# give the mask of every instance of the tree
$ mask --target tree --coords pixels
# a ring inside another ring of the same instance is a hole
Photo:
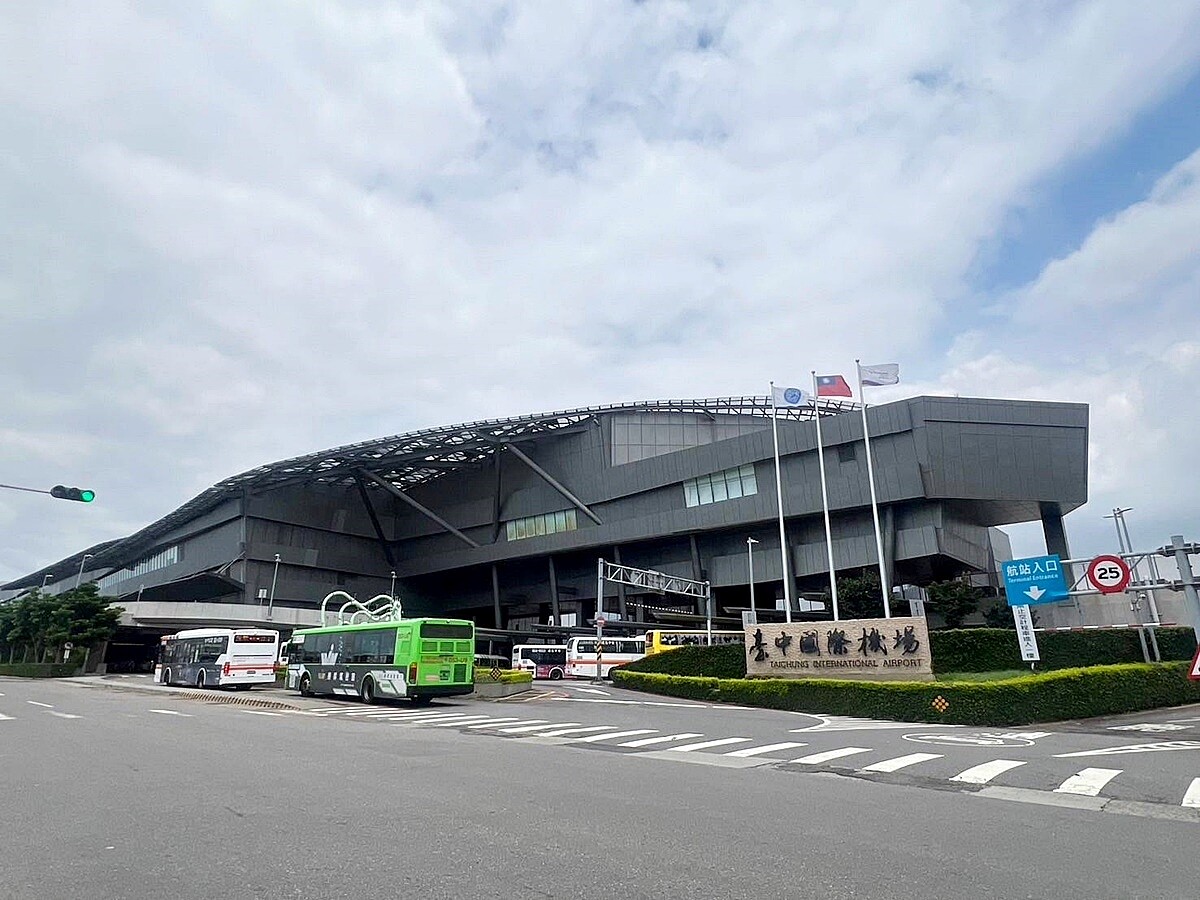
[[[880,580],[874,571],[868,570],[860,577],[842,577],[838,579],[839,605],[840,616],[847,619],[870,618],[882,618],[884,614]]]
[[[110,638],[117,628],[122,609],[109,606],[109,599],[100,596],[97,586],[89,583],[57,595],[48,595],[34,590],[0,607],[0,642],[8,651],[8,661],[12,663],[19,648],[22,662],[27,661],[32,650],[33,661],[41,663],[50,652],[57,661],[65,643],[69,641],[81,648],[89,648]]]
[[[961,579],[931,584],[926,588],[930,603],[936,612],[940,614],[949,628],[959,628],[966,617],[977,610],[982,596],[982,590]]]

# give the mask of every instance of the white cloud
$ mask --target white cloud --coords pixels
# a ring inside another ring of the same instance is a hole
[[[1140,307],[1149,322],[1122,332],[1120,353],[1046,355],[1072,339],[1025,342],[970,363],[944,354],[960,314],[981,304],[966,287],[976,255],[1039,183],[1114,136],[1194,70],[1200,45],[1200,6],[977,6],[948,2],[917,5],[499,3],[402,7],[385,4],[6,7],[0,14],[0,119],[13,136],[0,163],[0,325],[8,338],[0,375],[10,387],[0,418],[21,439],[0,452],[9,479],[39,482],[94,476],[105,507],[81,521],[68,510],[0,496],[0,521],[36,522],[0,547],[0,580],[146,523],[222,477],[278,457],[428,425],[623,399],[763,392],[767,380],[864,359],[932,360],[905,368],[941,389],[1093,398],[1173,466],[1177,431],[1147,417],[1162,395],[1155,374],[1195,375],[1194,334],[1164,348],[1157,339],[1195,295],[1194,160],[1003,305],[1019,324],[1027,309],[1061,309],[1061,335],[1101,290],[1105,317]],[[1094,485],[1115,481],[1126,456],[1096,427]],[[80,435],[70,456],[33,450],[42,434]],[[1075,379],[1056,376],[1051,359],[1067,362]]]

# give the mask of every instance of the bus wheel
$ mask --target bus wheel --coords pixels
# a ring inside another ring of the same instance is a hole
[[[309,674],[305,673],[302,677],[299,684],[299,691],[302,696],[309,697],[313,696]]]
[[[413,697],[412,696],[412,701],[415,706],[426,706],[430,705],[432,701],[432,697],[423,695],[418,695]]]
[[[376,699],[375,690],[375,686],[372,678],[368,675],[363,681],[360,690],[360,696],[363,702],[367,704],[374,704]]]
[[[549,678],[552,680],[561,680],[563,677],[563,670],[555,668],[550,671]]]
[[[196,687],[202,689],[206,687],[205,680],[205,674],[203,670],[198,673],[196,683]]]

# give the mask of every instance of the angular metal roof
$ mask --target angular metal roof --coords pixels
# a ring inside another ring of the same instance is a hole
[[[295,484],[353,485],[356,471],[370,472],[404,490],[458,469],[482,463],[505,444],[530,440],[577,427],[587,421],[607,414],[627,412],[755,416],[771,418],[773,406],[770,397],[748,396],[705,399],[656,400],[604,405],[431,428],[338,447],[260,466],[219,482],[159,520],[128,537],[96,546],[90,570],[117,569],[136,561],[165,534],[246,491],[257,492]],[[795,421],[815,419],[818,409],[824,417],[860,408],[854,401],[821,399],[817,405],[777,410],[778,418]],[[12,589],[39,585],[46,572],[56,571],[69,562],[78,567],[82,552],[3,586]]]

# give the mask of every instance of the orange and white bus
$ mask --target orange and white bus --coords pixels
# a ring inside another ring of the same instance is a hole
[[[641,637],[617,638],[602,638],[600,662],[601,669],[600,676],[605,678],[613,667],[641,659],[645,654],[645,640]],[[573,637],[568,639],[566,647],[566,676],[574,678],[586,678],[595,677],[597,673],[597,642],[595,638]]]
[[[529,644],[517,644],[512,649],[512,669],[531,672],[536,679],[561,680],[566,674],[567,645]]]

